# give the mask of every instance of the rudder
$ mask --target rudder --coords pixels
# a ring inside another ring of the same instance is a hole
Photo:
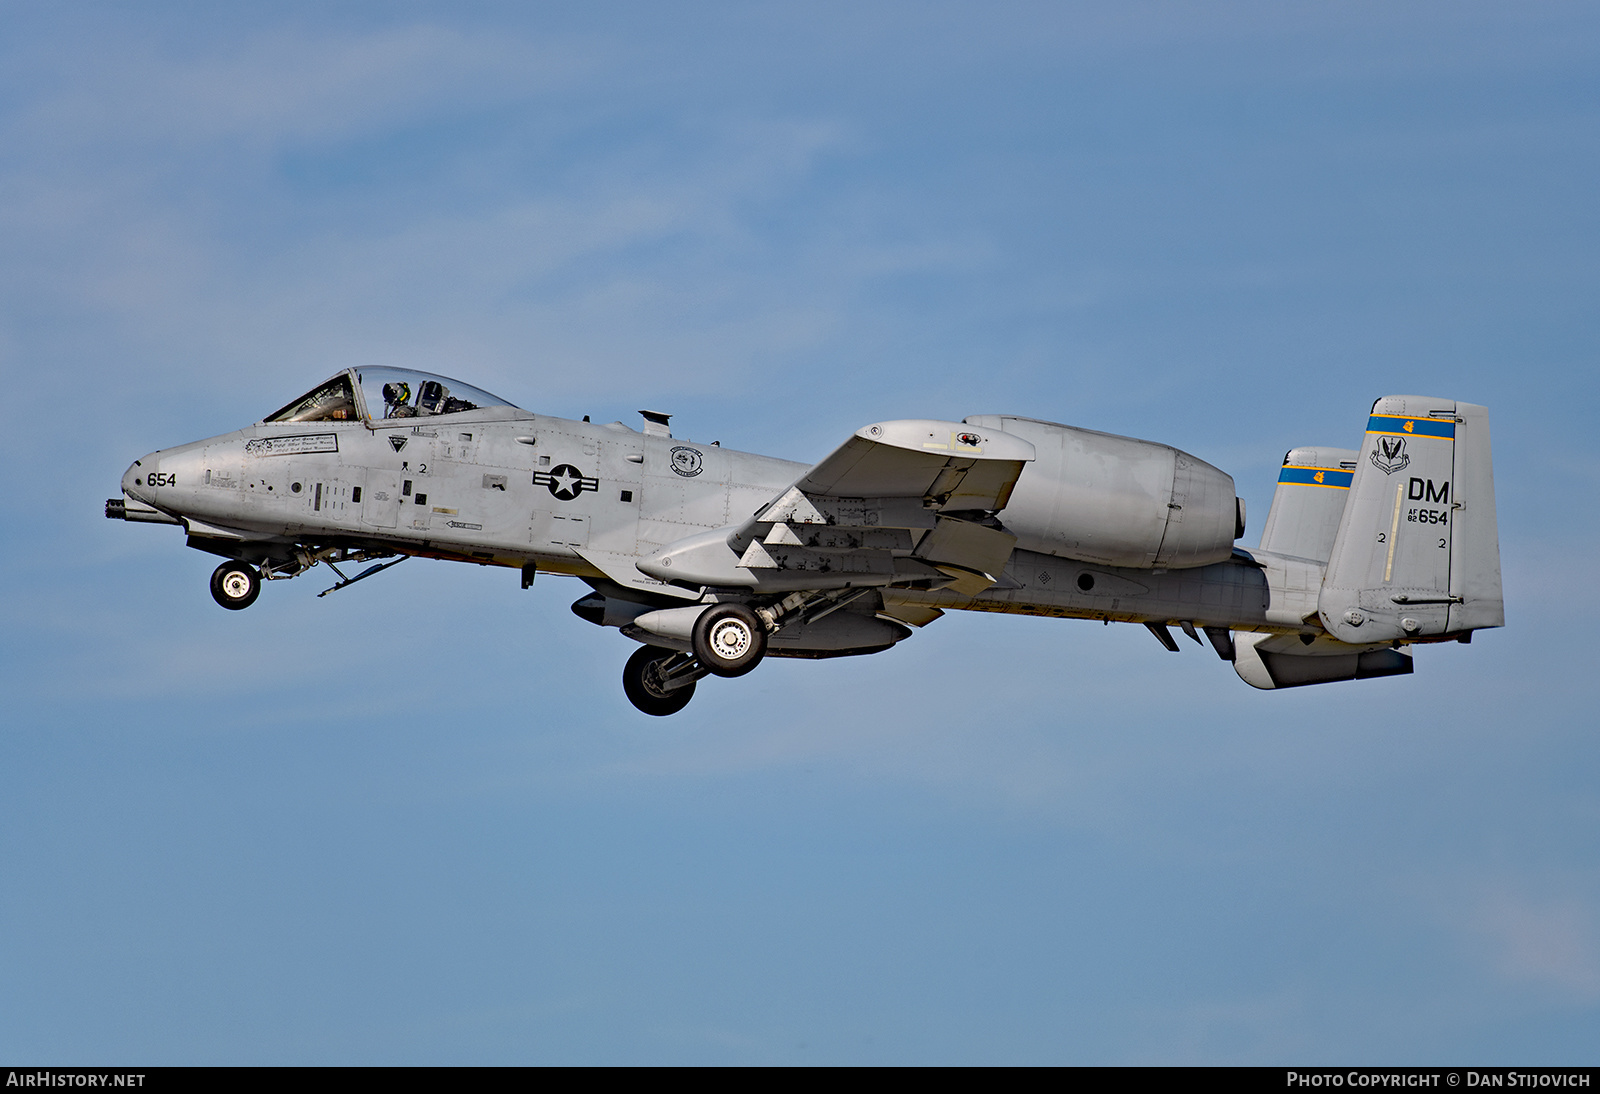
[[[1450,633],[1505,626],[1488,413],[1485,407],[1458,403],[1455,461],[1456,500],[1454,509],[1448,628]]]

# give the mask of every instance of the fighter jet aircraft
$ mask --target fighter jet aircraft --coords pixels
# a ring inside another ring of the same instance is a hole
[[[1259,549],[1239,548],[1246,513],[1229,474],[1172,446],[1006,414],[866,424],[813,466],[673,438],[667,415],[643,411],[642,429],[545,417],[447,377],[393,368],[349,368],[244,430],[144,455],[127,470],[107,517],[183,527],[190,547],[221,556],[210,590],[223,608],[246,609],[264,582],[294,577],[325,563],[341,580],[323,596],[414,556],[516,568],[526,589],[539,571],[576,576],[591,588],[571,609],[640,643],[622,673],[625,695],[645,714],[670,715],[687,705],[700,678],[748,674],[767,656],[814,658],[877,654],[956,609],[1141,623],[1171,652],[1178,651],[1171,627],[1214,649],[1248,683],[1262,690],[1412,673],[1414,645],[1458,641],[1504,622],[1487,410],[1442,397],[1390,396],[1375,401],[1359,449],[1299,447],[1286,454]],[[347,578],[341,564],[377,563]]]

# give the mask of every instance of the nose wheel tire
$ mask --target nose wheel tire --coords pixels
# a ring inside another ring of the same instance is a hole
[[[628,659],[623,672],[623,688],[628,699],[641,712],[654,716],[665,716],[673,714],[684,708],[693,697],[696,685],[693,681],[671,690],[663,689],[659,669],[665,661],[675,656],[674,651],[660,647],[642,646]]]
[[[246,562],[230,561],[222,564],[213,573],[210,583],[211,594],[217,603],[226,609],[241,610],[253,604],[260,593],[261,581],[258,571]]]
[[[696,658],[712,674],[724,677],[742,676],[755,668],[764,657],[767,646],[767,632],[754,611],[741,603],[714,604],[705,610],[696,621],[692,633],[692,645]]]

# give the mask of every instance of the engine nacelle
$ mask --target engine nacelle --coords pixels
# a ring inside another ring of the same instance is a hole
[[[1020,436],[1035,445],[1037,459],[1026,466],[999,520],[1018,538],[1018,548],[1091,563],[1132,568],[1188,568],[1220,562],[1230,557],[1234,540],[1243,534],[1244,510],[1230,475],[1172,446],[1004,414],[966,417],[967,423]]]

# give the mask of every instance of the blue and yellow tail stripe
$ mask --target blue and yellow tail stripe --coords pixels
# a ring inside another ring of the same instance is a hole
[[[1290,483],[1341,489],[1350,489],[1354,472],[1349,470],[1331,469],[1299,465],[1283,465],[1278,483]]]
[[[1441,438],[1454,438],[1456,423],[1452,420],[1443,420],[1424,417],[1410,417],[1383,415],[1371,415],[1369,420],[1366,433],[1393,434]]]

